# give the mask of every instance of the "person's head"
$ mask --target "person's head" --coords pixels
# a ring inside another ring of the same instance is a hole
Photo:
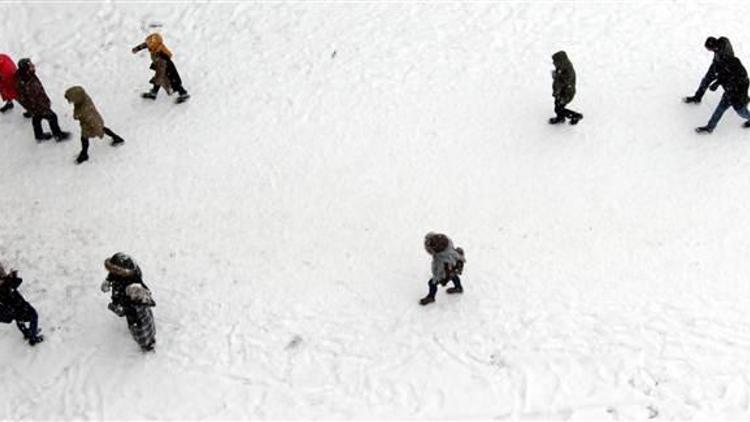
[[[84,103],[87,97],[85,90],[80,86],[74,86],[67,89],[64,96],[68,102],[77,105]]]
[[[123,277],[131,277],[137,275],[139,270],[137,265],[133,259],[125,253],[119,252],[110,257],[105,260],[104,265],[108,272],[112,275]]]
[[[718,50],[719,44],[717,38],[713,37],[714,36],[709,36],[706,40],[704,44],[705,48],[710,51],[715,52]]]
[[[568,60],[566,51],[560,50],[552,55],[552,59],[555,66],[556,67],[560,67],[564,62]]]
[[[448,247],[449,241],[447,236],[439,233],[430,232],[425,235],[424,241],[424,245],[425,249],[430,255],[434,255],[443,251]]]
[[[35,66],[32,61],[28,58],[23,58],[21,59],[20,59],[17,65],[18,69],[19,72],[23,74],[31,74],[35,73]]]

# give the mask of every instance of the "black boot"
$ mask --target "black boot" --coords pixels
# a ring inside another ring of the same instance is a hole
[[[702,126],[704,127],[699,127],[694,130],[698,133],[704,133],[708,134],[712,133],[713,129],[707,126]]]
[[[0,109],[0,113],[5,113],[10,110],[13,109],[14,105],[12,101],[7,101]]]
[[[691,104],[690,103],[694,104],[698,104],[701,102],[701,98],[697,96],[691,96],[689,97],[682,98],[685,103]]]
[[[87,153],[89,145],[89,141],[88,138],[82,137],[81,138],[81,144],[82,148],[76,160],[76,164],[80,164],[88,160],[89,158]]]
[[[553,124],[552,125],[561,123],[565,121],[565,118],[562,116],[557,116],[549,119],[549,124]]]
[[[142,93],[141,96],[142,98],[147,99],[156,100],[159,89],[159,85],[154,85],[152,89],[148,92]]]
[[[190,96],[187,91],[184,88],[180,87],[177,90],[177,91],[179,95],[175,102],[178,104],[182,103],[186,101],[190,98]]]
[[[744,124],[743,122],[743,127],[746,128],[750,128],[750,120],[747,120]]]
[[[583,115],[579,113],[575,113],[570,119],[570,125],[576,125],[583,117]]]
[[[434,295],[428,295],[421,299],[420,298],[419,304],[423,306],[427,305],[431,303],[435,302],[435,300]]]
[[[104,133],[112,138],[111,146],[117,146],[125,142],[124,141],[119,135],[118,135],[105,126],[104,128]]]

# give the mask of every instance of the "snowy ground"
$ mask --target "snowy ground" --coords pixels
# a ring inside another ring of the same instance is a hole
[[[37,144],[19,109],[0,117],[0,260],[21,270],[23,294],[38,308],[47,341],[32,350],[13,326],[0,326],[0,419],[244,419],[300,418],[665,419],[750,419],[750,263],[750,134],[730,109],[712,136],[696,136],[691,129],[706,122],[720,95],[710,92],[700,106],[681,105],[679,97],[692,94],[712,57],[701,47],[707,35],[728,35],[744,64],[750,65],[749,5],[742,2],[539,2],[445,4],[413,3],[101,4],[0,4],[2,49],[16,59],[31,56],[65,129],[80,133],[62,94],[69,85],[85,85],[109,126],[128,141],[121,149],[94,140],[88,164],[74,166],[79,141]],[[107,297],[97,289],[105,274],[103,259],[120,250],[138,259],[157,302],[158,351],[144,356],[128,334],[125,322],[106,310]],[[439,294],[434,305],[419,308],[429,274],[429,258],[422,248],[422,236],[429,230],[446,232],[468,251],[462,298]],[[178,107],[165,97],[148,104],[139,98],[150,77],[147,54],[129,53],[151,29],[159,24],[193,99]],[[580,126],[551,127],[551,53],[566,48],[579,75],[578,95],[572,106],[586,115]]]

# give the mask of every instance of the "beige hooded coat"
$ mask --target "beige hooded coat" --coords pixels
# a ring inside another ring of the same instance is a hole
[[[65,93],[65,98],[74,105],[74,119],[80,121],[81,133],[82,138],[89,138],[96,137],[100,138],[104,136],[104,123],[102,118],[92,101],[83,88],[79,86],[75,86],[68,89]]]

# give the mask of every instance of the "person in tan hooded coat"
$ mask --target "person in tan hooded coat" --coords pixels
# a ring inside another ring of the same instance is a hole
[[[184,88],[179,74],[172,60],[173,53],[166,46],[161,35],[157,33],[152,33],[146,37],[146,41],[131,49],[134,54],[144,49],[148,49],[151,56],[152,62],[150,68],[155,71],[154,77],[149,82],[154,86],[150,91],[142,94],[142,97],[148,99],[156,99],[159,89],[163,88],[170,96],[175,90],[179,95],[177,99],[177,103],[185,102],[190,96]]]
[[[124,142],[124,140],[105,126],[102,118],[91,99],[83,88],[79,86],[74,86],[65,91],[65,98],[74,105],[74,119],[79,121],[81,129],[81,139],[82,149],[77,158],[77,163],[81,163],[88,160],[89,137],[102,138],[105,134],[109,136],[113,139],[111,145],[116,146]]]

